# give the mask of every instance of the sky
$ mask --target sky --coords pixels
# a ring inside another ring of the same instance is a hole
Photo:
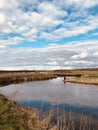
[[[87,68],[98,67],[98,0],[0,0],[0,70],[49,70],[64,69]]]

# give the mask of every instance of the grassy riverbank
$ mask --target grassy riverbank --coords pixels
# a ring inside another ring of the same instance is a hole
[[[26,82],[38,80],[46,80],[51,79],[56,77],[56,75],[54,75],[48,72],[21,72],[23,71],[17,72],[12,72],[8,71],[10,72],[5,71],[4,72],[0,72],[0,86],[11,84],[21,83],[22,82]]]
[[[50,128],[48,129],[48,121],[49,117],[45,117],[44,119],[40,120],[39,119],[38,113],[37,109],[32,109],[25,107],[19,107],[16,103],[12,101],[7,99],[7,98],[0,94],[0,130],[47,130],[47,129],[50,130],[55,130],[54,128],[56,127],[54,126],[50,126]]]
[[[63,76],[65,75],[66,77],[64,81],[65,82],[79,83],[84,84],[89,84],[98,85],[98,68],[89,68],[85,69],[79,69],[67,70],[63,70],[55,71],[55,74]],[[80,74],[80,78],[79,76]]]
[[[89,76],[75,77],[67,77],[65,81],[66,82],[79,83],[83,84],[87,84],[98,85],[98,76],[97,75],[93,76],[89,75]]]
[[[0,93],[0,130],[24,130],[28,129],[28,124],[27,120],[29,119],[27,112],[26,114],[25,111],[28,112],[26,109],[22,108],[21,108],[14,102],[9,100],[2,95]],[[35,116],[34,119],[36,119]]]
[[[54,73],[60,76],[65,76],[64,82],[70,82],[74,83],[89,84],[98,85],[98,68],[87,68],[83,69],[79,69],[67,70],[58,70],[54,71]]]
[[[14,84],[19,83],[32,81],[39,80],[45,80],[54,78],[59,76],[61,77],[68,76],[70,76],[66,78],[66,81],[69,82],[80,83],[89,84],[93,84],[98,85],[98,68],[92,68],[88,69],[88,68],[86,69],[81,69],[65,70],[61,70],[45,71],[0,71],[0,86],[2,86],[10,84]],[[78,76],[80,75],[81,77]]]
[[[14,102],[10,100],[7,99],[7,98],[0,94],[0,130],[97,130],[98,126],[98,121],[93,119],[90,117],[86,115],[81,114],[72,112],[70,111],[69,113],[64,111],[65,110],[60,111],[58,108],[53,110],[52,108],[48,113],[43,113],[42,118],[38,118],[40,117],[39,113],[37,109],[33,109],[25,107],[21,107]]]

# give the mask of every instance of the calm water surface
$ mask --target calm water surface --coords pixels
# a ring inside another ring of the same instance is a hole
[[[64,84],[62,78],[58,78],[56,79],[44,81],[37,81],[20,84],[12,85],[10,85],[3,87],[0,88],[0,92],[9,98],[17,102],[21,105],[27,106],[36,107],[39,109],[41,108],[41,109],[45,110],[58,105],[59,108],[62,108],[66,110],[67,111],[71,110],[72,111],[80,113],[83,112],[95,118],[98,118],[98,86],[90,85],[76,84],[72,83],[68,83]]]

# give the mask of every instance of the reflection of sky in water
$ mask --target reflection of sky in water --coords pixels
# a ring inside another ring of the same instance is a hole
[[[37,101],[39,100],[35,101],[23,101],[25,102],[21,101],[18,101],[18,105],[19,104],[22,106],[28,106],[32,108],[37,108],[42,111],[44,112],[50,110],[51,109],[55,109],[55,111],[56,111],[58,107],[58,111],[66,110],[64,111],[69,112],[81,113],[79,114],[83,113],[85,116],[85,114],[90,116],[96,119],[98,119],[98,108],[94,107],[83,106],[79,106],[68,104],[54,104],[49,102],[41,101]]]
[[[38,81],[26,83],[21,84],[11,85],[4,87],[0,88],[0,93],[1,93],[16,101],[32,101],[37,100],[47,101],[52,103],[56,103],[63,104],[61,103],[73,105],[82,106],[98,107],[98,87],[91,85],[76,84],[68,83],[64,84],[62,80],[64,80],[59,78],[58,79],[43,81]]]

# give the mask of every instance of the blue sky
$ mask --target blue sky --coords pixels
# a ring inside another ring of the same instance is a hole
[[[27,0],[29,1],[23,0],[0,0],[0,63],[0,70],[4,69],[5,70],[27,70],[60,69],[86,68],[89,67],[98,67],[98,10],[98,0]]]

